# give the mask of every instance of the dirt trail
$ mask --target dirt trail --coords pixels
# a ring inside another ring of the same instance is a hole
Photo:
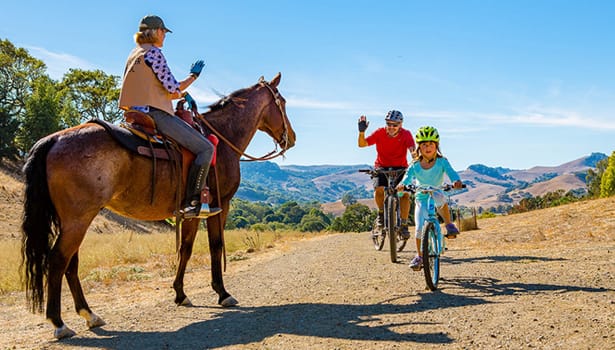
[[[456,240],[449,242],[449,249],[443,261],[441,289],[436,292],[426,291],[422,273],[412,272],[407,266],[414,253],[406,250],[400,254],[401,263],[391,264],[387,250],[377,253],[368,241],[368,233],[338,234],[299,241],[230,264],[225,276],[226,287],[240,302],[240,307],[225,309],[215,306],[217,298],[209,286],[209,271],[202,268],[186,275],[186,291],[196,307],[174,307],[171,279],[119,283],[86,292],[91,308],[108,323],[100,328],[88,331],[84,321],[74,313],[70,296],[64,287],[63,307],[65,323],[78,333],[71,339],[60,341],[52,340],[52,329],[42,315],[28,314],[21,295],[3,297],[0,314],[0,349],[56,349],[79,348],[130,349],[196,349],[217,348],[240,349],[381,349],[439,348],[464,349],[615,349],[615,208],[615,198],[532,213],[480,221],[481,230],[465,232]]]

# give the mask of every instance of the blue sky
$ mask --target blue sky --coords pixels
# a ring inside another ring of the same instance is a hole
[[[254,84],[262,74],[268,79],[282,71],[281,92],[287,100],[287,110],[297,135],[297,143],[278,164],[372,164],[376,154],[373,148],[357,148],[357,118],[367,114],[371,131],[384,124],[384,115],[392,108],[404,112],[404,126],[414,132],[424,124],[439,128],[443,153],[458,171],[476,163],[517,169],[556,165],[596,152],[611,154],[615,149],[615,2],[586,0],[572,1],[537,0],[501,1],[303,1],[115,1],[20,1],[5,2],[0,13],[0,37],[28,50],[31,55],[45,61],[51,78],[60,79],[69,68],[98,69],[120,77],[140,19],[147,14],[159,14],[173,32],[167,36],[163,50],[176,77],[183,78],[196,58],[207,62],[203,75],[189,90],[202,105],[218,100],[215,91],[225,94]],[[273,149],[273,142],[259,132],[248,150],[257,157]]]

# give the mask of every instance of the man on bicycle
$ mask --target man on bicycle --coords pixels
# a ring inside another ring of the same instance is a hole
[[[412,153],[415,149],[415,142],[411,132],[402,127],[403,120],[403,116],[401,112],[396,110],[390,110],[385,117],[386,126],[377,129],[367,137],[365,137],[365,132],[369,124],[365,115],[361,115],[358,122],[359,135],[358,140],[358,146],[361,148],[369,146],[376,145],[377,156],[374,165],[375,169],[383,168],[398,169],[406,169],[408,166],[407,156],[408,152]],[[384,188],[387,184],[386,177],[382,174],[373,178],[374,192],[374,199],[378,209],[378,227],[382,228],[384,221]],[[411,236],[408,230],[408,221],[410,206],[409,193],[404,193],[400,200],[401,234],[405,240]],[[395,181],[396,186],[403,176],[403,172]]]

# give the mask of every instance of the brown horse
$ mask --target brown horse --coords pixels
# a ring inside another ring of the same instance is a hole
[[[125,216],[141,220],[161,220],[173,216],[176,202],[175,197],[179,179],[171,161],[158,161],[153,177],[152,160],[123,149],[100,125],[88,123],[58,132],[39,140],[32,149],[24,167],[26,181],[23,222],[22,252],[27,298],[33,312],[43,312],[45,278],[47,285],[46,317],[55,327],[54,334],[56,338],[70,337],[76,333],[65,325],[61,317],[61,296],[62,276],[66,277],[78,314],[85,318],[88,328],[98,327],[106,323],[91,311],[85,298],[78,275],[79,247],[91,222],[103,207]],[[222,213],[206,219],[211,258],[212,286],[219,296],[218,303],[223,306],[232,306],[238,303],[224,288],[222,270],[224,243],[222,230],[226,221],[230,201],[240,184],[240,158],[258,129],[270,135],[282,149],[281,153],[295,144],[295,134],[286,115],[285,101],[277,89],[280,79],[279,73],[269,82],[262,79],[256,85],[238,91],[210,106],[210,110],[203,115],[222,140],[217,149],[217,163],[208,180],[213,204],[218,205],[223,209]],[[176,294],[175,303],[183,305],[191,304],[183,289],[183,278],[199,225],[200,219],[184,220],[181,232],[178,269],[173,285]],[[155,193],[152,201],[152,178],[155,179]]]

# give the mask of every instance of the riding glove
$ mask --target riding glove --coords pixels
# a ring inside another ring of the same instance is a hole
[[[203,60],[199,60],[192,64],[190,71],[190,74],[194,75],[195,77],[199,77],[200,74],[204,66],[204,62]]]
[[[369,123],[365,120],[360,120],[358,123],[358,128],[359,132],[365,132],[365,131],[367,128]]]

